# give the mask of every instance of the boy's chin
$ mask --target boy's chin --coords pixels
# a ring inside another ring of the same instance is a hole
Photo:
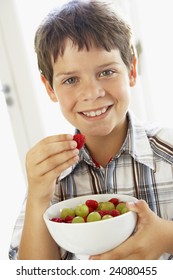
[[[98,129],[93,129],[93,130],[86,132],[88,133],[82,133],[85,134],[91,137],[103,137],[110,136],[113,131],[111,129],[107,129],[99,128],[101,129],[96,130]]]

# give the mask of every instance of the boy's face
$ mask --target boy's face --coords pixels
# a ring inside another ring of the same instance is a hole
[[[108,53],[106,50],[93,47],[88,51],[84,49],[79,52],[77,47],[73,45],[71,41],[67,40],[65,50],[63,56],[59,56],[53,67],[53,89],[49,86],[48,82],[44,80],[48,92],[50,97],[53,101],[59,101],[62,112],[65,117],[72,125],[80,130],[84,134],[90,136],[105,136],[109,134],[125,124],[126,114],[129,105],[130,93],[130,87],[135,85],[136,75],[135,60],[129,72],[120,55],[119,50],[115,49]]]

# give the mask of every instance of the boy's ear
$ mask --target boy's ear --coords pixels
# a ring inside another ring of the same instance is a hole
[[[43,83],[50,98],[53,102],[57,102],[57,100],[58,102],[57,97],[53,89],[48,81],[45,77],[45,76],[41,74],[41,79]]]
[[[129,76],[130,86],[132,87],[136,84],[137,72],[137,60],[135,56],[133,56],[133,59],[131,65]]]

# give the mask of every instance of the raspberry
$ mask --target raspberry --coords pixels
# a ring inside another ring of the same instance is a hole
[[[51,221],[59,223],[63,223],[65,221],[61,218],[58,217],[50,219]]]
[[[98,202],[95,200],[87,200],[85,203],[88,207],[94,210],[96,210],[98,206]]]
[[[65,219],[65,223],[71,223],[74,217],[75,216],[66,216]]]
[[[89,213],[93,212],[95,210],[91,207],[87,207],[89,208]]]
[[[115,208],[119,203],[119,202],[118,198],[112,198],[108,201],[111,202],[115,205]]]
[[[102,218],[104,215],[108,215],[109,214],[109,210],[98,210],[98,212],[101,216]]]
[[[120,214],[121,213],[117,210],[115,209],[111,209],[113,210],[110,210],[109,214],[113,217],[119,216]]]
[[[85,143],[85,136],[81,134],[77,133],[79,134],[75,134],[73,137],[73,140],[77,142],[77,149],[81,149],[82,147]]]

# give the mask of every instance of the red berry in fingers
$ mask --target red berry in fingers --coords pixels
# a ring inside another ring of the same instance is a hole
[[[95,200],[86,200],[85,204],[90,208],[93,208],[91,209],[96,210],[98,206],[98,202]]]
[[[77,135],[76,133],[73,137],[73,140],[77,142],[77,149],[81,149],[85,143],[85,136],[79,133]]]

